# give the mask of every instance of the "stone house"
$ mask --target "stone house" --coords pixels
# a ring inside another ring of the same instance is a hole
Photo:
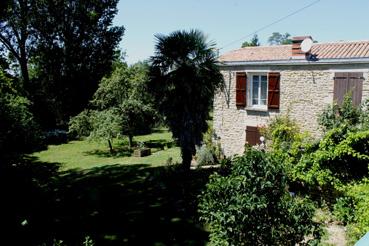
[[[321,133],[317,121],[317,117],[327,105],[334,102],[341,103],[346,93],[351,92],[354,104],[359,105],[364,99],[369,98],[369,41],[358,41],[323,43],[313,43],[309,51],[303,52],[300,44],[308,37],[294,37],[291,45],[266,46],[241,48],[224,54],[219,58],[220,66],[225,82],[224,89],[216,94],[214,101],[214,130],[219,139],[225,155],[241,154],[244,150],[245,143],[256,144],[260,141],[258,127],[268,124],[271,118],[279,114],[288,113],[291,118],[296,120],[302,130],[310,132],[312,136],[318,137]]]

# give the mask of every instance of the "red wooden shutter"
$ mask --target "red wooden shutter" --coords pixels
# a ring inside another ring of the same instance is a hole
[[[280,105],[280,73],[276,72],[272,72],[268,74],[268,108],[271,109],[279,109]]]
[[[247,77],[245,72],[240,72],[236,73],[236,106],[241,107],[245,107],[246,105],[246,95],[247,81]]]
[[[260,144],[260,133],[257,127],[249,126],[247,126],[246,129],[246,142],[251,145],[254,146],[252,145]]]
[[[342,104],[343,100],[347,93],[351,92],[352,96],[353,105],[357,106],[361,104],[362,95],[363,81],[363,73],[357,72],[350,73],[346,72],[337,72],[336,74],[335,72],[334,83],[334,99],[337,103],[338,105]]]

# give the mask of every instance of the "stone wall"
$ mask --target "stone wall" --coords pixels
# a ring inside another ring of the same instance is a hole
[[[361,65],[338,65],[334,66],[322,65],[286,66],[262,66],[224,67],[222,71],[225,82],[225,88],[217,93],[214,102],[214,129],[216,134],[219,138],[225,155],[228,156],[236,154],[243,154],[246,136],[246,126],[258,126],[267,125],[270,120],[278,114],[284,114],[288,113],[291,118],[296,120],[303,131],[308,131],[313,137],[319,137],[321,133],[317,121],[317,117],[327,105],[333,102],[334,73],[343,71],[352,72],[364,72],[363,99],[369,98],[369,64]],[[257,111],[244,108],[237,108],[235,104],[236,99],[235,94],[236,72],[254,72],[280,72],[281,76],[280,85],[280,110]]]

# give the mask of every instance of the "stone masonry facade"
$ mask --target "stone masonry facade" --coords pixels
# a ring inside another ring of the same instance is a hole
[[[317,121],[317,117],[327,105],[333,103],[333,98],[334,78],[335,72],[363,72],[364,77],[363,88],[363,101],[369,98],[369,64],[343,65],[320,65],[299,65],[289,66],[285,65],[275,66],[226,66],[222,67],[222,73],[224,77],[225,85],[224,90],[217,92],[214,101],[214,127],[215,133],[218,137],[225,155],[229,156],[243,153],[246,140],[246,126],[263,126],[268,124],[272,118],[279,114],[287,114],[298,123],[302,131],[307,131],[314,137],[319,137],[321,133]],[[280,108],[277,110],[260,110],[250,109],[246,106],[241,108],[236,107],[236,72],[256,73],[280,72]]]

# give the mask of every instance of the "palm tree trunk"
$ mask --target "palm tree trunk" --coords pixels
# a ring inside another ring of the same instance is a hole
[[[190,148],[183,148],[181,149],[182,155],[182,166],[184,170],[190,170],[192,158],[192,152]]]

